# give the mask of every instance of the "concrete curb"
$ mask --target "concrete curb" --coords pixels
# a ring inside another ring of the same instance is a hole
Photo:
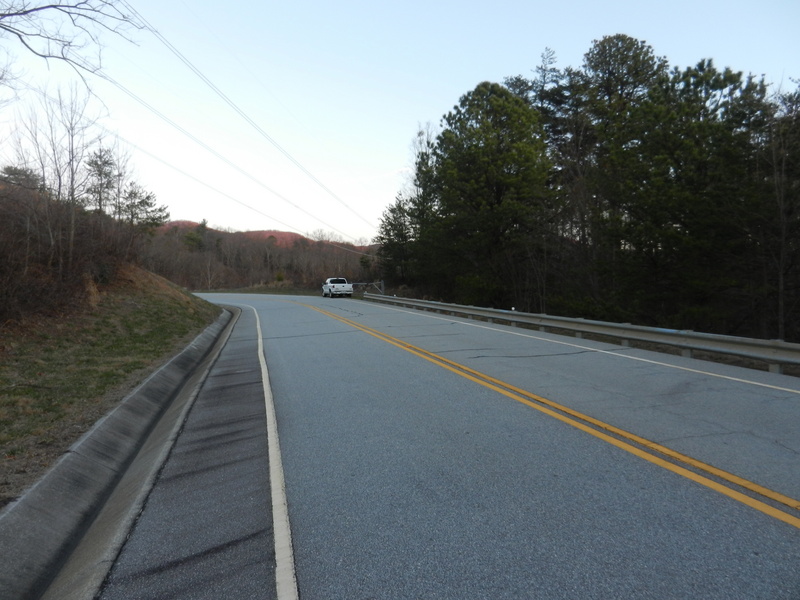
[[[76,443],[70,449],[45,476],[18,500],[5,508],[0,517],[0,586],[4,598],[26,600],[40,597],[85,533],[150,433],[193,372],[206,357],[233,316],[227,310],[183,351],[154,373]]]

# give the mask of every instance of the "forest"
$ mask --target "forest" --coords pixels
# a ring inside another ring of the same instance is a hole
[[[342,276],[353,282],[369,284],[376,281],[377,274],[374,246],[358,246],[343,241],[332,234],[317,230],[306,235],[275,231],[259,231],[237,232],[215,230],[204,221],[199,223],[172,222],[160,227],[142,251],[141,261],[147,269],[192,290],[231,289],[261,289],[271,291],[310,291],[321,292],[321,285],[327,277]]]
[[[483,82],[465,94],[437,126],[421,127],[415,138],[413,177],[383,214],[377,238],[380,270],[387,283],[406,286],[412,293],[432,299],[558,315],[800,342],[800,85],[793,90],[772,89],[765,80],[716,66],[707,58],[686,69],[673,68],[645,42],[620,34],[594,41],[579,68],[558,68],[555,52],[547,48],[530,76],[509,76],[501,83]]]
[[[374,245],[355,246],[319,229],[305,235],[282,232],[237,232],[214,229],[203,219],[199,223],[171,222],[167,206],[133,176],[132,158],[126,148],[101,128],[92,117],[89,91],[76,86],[41,96],[39,102],[18,113],[14,137],[6,141],[6,150],[17,160],[0,167],[0,327],[44,315],[62,315],[89,305],[102,286],[112,284],[122,264],[136,264],[191,290],[250,288],[277,291],[320,291],[322,282],[329,276],[343,276],[358,282],[371,282],[377,277]]]
[[[305,236],[283,232],[238,232],[215,230],[205,222],[169,222],[167,207],[158,205],[155,196],[133,181],[120,186],[121,176],[110,153],[102,147],[89,153],[89,161],[78,170],[87,172],[80,195],[60,195],[33,170],[6,166],[0,173],[0,325],[42,315],[58,315],[85,307],[104,285],[113,284],[121,266],[133,263],[191,290],[250,289],[256,291],[318,292],[324,279],[332,274],[346,276],[352,281],[367,283],[374,281],[374,247],[361,247],[336,240],[320,231]],[[104,164],[107,187],[95,167]],[[112,159],[107,163],[98,163],[98,156]],[[97,203],[104,192],[105,200],[100,207]]]
[[[93,129],[86,98],[77,87],[43,99],[39,108],[18,124],[12,155],[18,157],[0,171],[0,323],[82,303],[125,262],[133,262],[190,289],[283,289],[317,291],[325,277],[343,276],[361,283],[383,280],[391,293],[498,308],[800,342],[800,85],[788,92],[705,59],[686,69],[673,68],[645,42],[615,34],[593,42],[580,68],[558,68],[555,52],[547,48],[530,76],[508,76],[502,83],[484,82],[465,94],[437,126],[423,126],[413,137],[413,175],[385,210],[373,245],[354,246],[321,231],[306,234],[218,231],[204,222],[170,222],[167,207],[131,176],[130,158],[120,145]]]

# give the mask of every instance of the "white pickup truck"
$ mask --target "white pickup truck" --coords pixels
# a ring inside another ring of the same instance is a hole
[[[353,286],[344,278],[328,278],[322,286],[322,296],[327,297],[342,296],[351,297],[353,292]]]

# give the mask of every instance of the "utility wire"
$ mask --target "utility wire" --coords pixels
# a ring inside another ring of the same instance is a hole
[[[196,143],[237,171],[274,195],[318,222],[344,236],[354,240],[356,239],[322,220],[317,216],[309,212],[274,190],[234,163],[225,157],[181,126],[159,111],[136,94],[108,75],[104,73],[95,73],[101,78],[113,85],[133,99],[141,104],[154,114],[175,128]]]
[[[265,131],[196,67],[173,45],[159,32],[137,11],[125,0],[121,0],[122,4],[136,16],[156,38],[160,41],[210,88],[238,114],[271,144],[304,173],[308,177],[334,199],[369,226],[374,228],[373,224],[352,208],[315,176],[301,163],[296,159]]]
[[[280,220],[275,217],[232,196],[199,179],[160,157],[140,147],[106,128],[101,126],[107,133],[116,137],[131,147],[170,168],[188,178],[216,193],[229,199],[244,207],[273,220],[283,226],[301,235],[306,235],[297,228]],[[318,240],[345,251],[364,256],[371,256],[371,254],[355,250],[338,244],[328,240]]]
[[[209,152],[279,198],[326,226],[355,241],[355,238],[340,231],[299,207],[246,172],[186,130],[109,76],[103,73],[94,73],[125,93]],[[305,237],[307,235],[298,228],[284,222],[277,218],[222,191],[186,172],[162,158],[134,144],[117,133],[99,124],[93,124],[133,148],[216,193],[229,199],[246,208],[264,216]],[[329,245],[344,251],[364,256],[371,256],[371,254],[346,247],[329,240],[315,240]],[[33,88],[34,92],[51,102],[56,102],[56,99],[43,90]],[[7,181],[4,177],[0,181]],[[80,118],[85,121],[85,116]]]

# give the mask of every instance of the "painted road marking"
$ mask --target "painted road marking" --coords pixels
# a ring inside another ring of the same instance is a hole
[[[460,319],[439,316],[426,311],[414,310],[407,310],[389,306],[381,305],[383,309],[444,321],[464,326],[490,330],[499,333],[532,339],[607,355],[625,359],[703,375],[707,376],[790,393],[800,395],[800,389],[783,387],[742,378],[734,377],[705,370],[697,369],[641,357],[621,353],[615,350],[604,350],[575,343],[527,333],[494,327]]]
[[[296,577],[284,475],[282,464],[274,404],[264,352],[263,336],[258,311],[250,305],[244,305],[253,310],[256,318],[256,326],[258,342],[258,356],[261,368],[263,388],[266,408],[271,496],[273,511],[273,526],[276,561],[276,583],[278,600],[298,600],[299,596]]]
[[[570,425],[652,463],[725,495],[761,512],[800,529],[800,518],[718,482],[665,459],[655,453],[683,463],[761,496],[795,509],[800,509],[800,501],[784,495],[675,451],[661,445],[539,396],[526,391],[470,368],[366,326],[314,306],[302,304],[310,308],[422,358],[428,361]]]

